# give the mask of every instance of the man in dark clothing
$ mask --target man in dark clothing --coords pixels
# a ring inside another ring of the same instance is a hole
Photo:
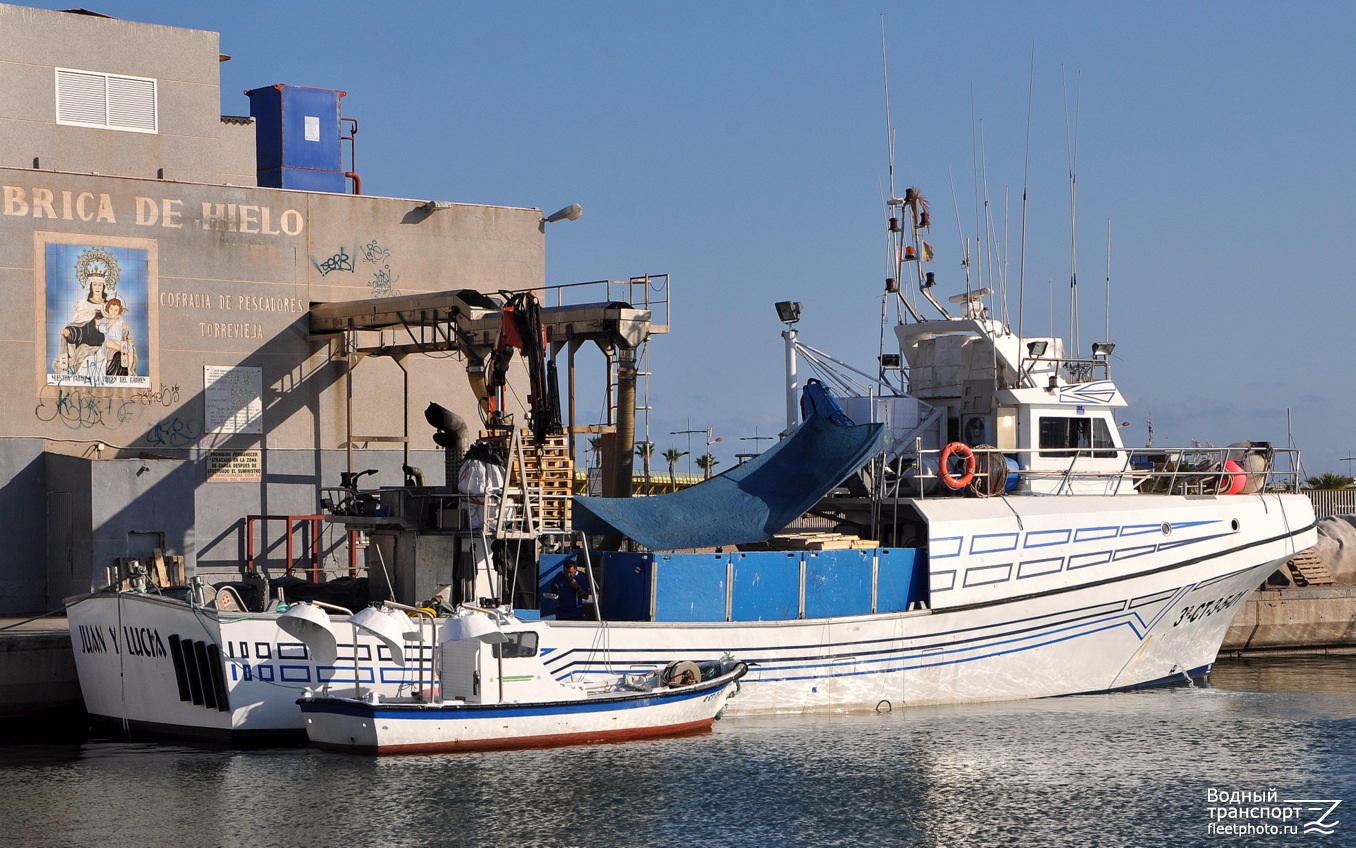
[[[551,582],[551,591],[558,596],[556,619],[561,620],[585,620],[584,603],[589,600],[591,590],[587,576],[578,571],[576,563],[572,560],[564,562],[561,574]]]

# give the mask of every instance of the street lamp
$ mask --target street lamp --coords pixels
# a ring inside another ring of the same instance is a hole
[[[578,203],[573,203],[544,218],[542,223],[553,223],[563,220],[576,221],[582,216],[582,208]]]
[[[705,455],[710,455],[710,445],[714,442],[719,442],[724,441],[722,437],[712,437],[712,428],[709,427],[704,430],[689,429],[682,431],[671,431],[670,435],[688,435],[688,472],[691,473],[691,463],[692,459],[691,446],[691,434],[697,433],[701,433],[705,435]],[[710,476],[710,466],[708,463],[705,473],[706,478]]]
[[[792,301],[775,302],[775,307],[778,317],[788,328],[781,334],[786,342],[785,352],[786,360],[786,406],[787,424],[783,435],[789,434],[798,422],[798,383],[797,366],[795,350],[797,342],[797,332],[794,326],[801,316],[801,303]]]

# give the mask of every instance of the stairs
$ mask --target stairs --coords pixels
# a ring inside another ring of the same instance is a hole
[[[1288,571],[1294,585],[1298,587],[1334,585],[1336,581],[1312,547],[1299,552],[1287,562]]]

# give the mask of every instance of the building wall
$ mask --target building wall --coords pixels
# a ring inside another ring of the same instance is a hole
[[[162,171],[165,178],[198,182],[221,182],[218,161],[220,144],[219,39],[216,33],[0,4],[0,92],[0,166],[152,178]],[[158,134],[57,125],[55,112],[56,94],[55,71],[56,67],[155,79],[158,84]]]
[[[488,292],[544,285],[544,235],[540,210],[460,204],[425,212],[423,201],[259,188],[253,185],[253,125],[220,117],[217,34],[0,5],[0,246],[0,289],[7,295],[0,316],[0,472],[4,474],[0,503],[34,519],[11,527],[6,546],[21,555],[0,559],[0,614],[50,609],[68,595],[100,588],[110,559],[134,554],[144,531],[166,532],[168,550],[211,579],[237,574],[244,559],[246,514],[302,515],[320,512],[318,485],[336,485],[346,467],[381,469],[366,485],[401,485],[405,446],[395,440],[409,432],[410,463],[424,468],[428,485],[442,485],[443,461],[421,412],[430,400],[454,410],[475,427],[475,403],[461,359],[449,357],[351,358],[337,340],[308,336],[310,304],[469,288]],[[160,133],[152,134],[55,125],[53,75],[58,66],[160,79]],[[110,376],[89,348],[68,348],[60,332],[78,321],[90,288],[90,262],[117,269],[117,284],[105,286],[124,304],[131,374]],[[347,552],[339,533],[325,530],[327,566],[347,570]],[[56,479],[39,463],[36,447],[65,456]],[[269,529],[259,546],[277,556],[280,529]]]
[[[257,178],[255,144],[255,126],[252,118],[237,116],[222,116],[221,121],[221,131],[218,162],[221,182],[228,185],[253,187],[257,185]]]

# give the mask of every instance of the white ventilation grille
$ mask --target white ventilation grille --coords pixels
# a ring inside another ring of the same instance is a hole
[[[157,80],[58,68],[56,74],[57,123],[61,124],[104,128],[137,132],[157,133]]]

